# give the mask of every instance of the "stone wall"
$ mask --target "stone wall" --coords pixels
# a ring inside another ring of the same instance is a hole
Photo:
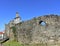
[[[56,15],[44,15],[46,16],[42,16],[40,17],[34,18],[25,22],[23,22],[20,24],[16,25],[18,38],[18,41],[24,43],[22,42],[27,43],[40,43],[42,40],[42,42],[46,42],[52,40],[54,41],[56,38],[56,40],[60,39],[60,23],[59,25],[60,21],[60,19],[59,21],[60,17]],[[45,22],[46,25],[41,25],[42,22]]]
[[[32,19],[27,21],[24,21],[16,25],[15,24],[16,29],[16,33],[18,41],[21,43],[38,43],[42,42],[46,43],[47,42],[52,42],[50,41],[54,42],[60,40],[60,16],[54,15],[44,15],[46,16],[42,16],[35,18]],[[42,25],[42,22],[46,23],[44,24],[46,25]]]

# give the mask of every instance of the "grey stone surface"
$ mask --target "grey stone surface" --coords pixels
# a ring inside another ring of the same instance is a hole
[[[54,15],[44,15],[46,16],[42,16],[35,18],[33,18],[33,19],[21,22],[15,25],[16,29],[17,40],[21,43],[35,43],[46,42],[44,43],[51,41],[56,42],[54,41],[59,41],[60,39],[60,16]],[[41,25],[42,22],[45,22],[45,25]],[[8,31],[11,33],[10,30]],[[8,29],[7,27],[6,30]],[[13,36],[14,35],[12,35],[12,36]],[[11,36],[11,38],[12,38],[12,37]],[[11,35],[11,34],[10,34],[10,35]]]

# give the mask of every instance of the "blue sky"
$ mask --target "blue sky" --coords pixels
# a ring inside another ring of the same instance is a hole
[[[34,17],[40,16],[48,14],[56,14],[60,15],[60,0],[0,0],[0,31],[3,31],[4,29],[5,24],[7,23],[15,17],[16,11],[18,11],[23,21],[24,20],[28,20]]]

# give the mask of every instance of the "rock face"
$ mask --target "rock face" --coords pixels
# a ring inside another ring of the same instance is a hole
[[[35,18],[34,18],[30,20],[21,22],[21,23],[15,25],[16,29],[16,33],[17,37],[16,37],[19,42],[22,43],[35,43],[46,42],[44,43],[48,42],[52,42],[59,41],[60,39],[60,16],[54,15],[44,15],[46,16],[42,16]]]

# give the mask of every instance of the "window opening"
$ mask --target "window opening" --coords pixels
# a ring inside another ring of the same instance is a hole
[[[40,21],[39,23],[40,25],[45,26],[46,24],[44,21]]]

